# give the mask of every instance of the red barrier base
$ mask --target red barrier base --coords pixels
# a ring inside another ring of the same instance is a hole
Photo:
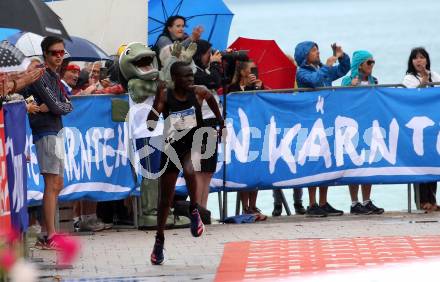
[[[285,279],[289,277],[297,277],[303,275],[319,274],[333,272],[345,269],[354,269],[363,267],[380,266],[402,262],[419,260],[436,257],[440,257],[440,236],[432,236],[414,237],[407,236],[403,237],[377,237],[330,239],[269,240],[265,241],[249,241],[226,243],[224,253],[216,277],[216,281],[234,281],[262,279]]]

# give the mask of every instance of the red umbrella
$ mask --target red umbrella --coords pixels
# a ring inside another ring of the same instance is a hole
[[[274,40],[262,40],[239,37],[236,41],[233,42],[229,48],[237,50],[249,50],[248,57],[254,61],[258,68],[259,77],[263,82],[266,89],[281,89],[294,88],[296,69],[295,64],[291,61],[289,59],[279,47]]]

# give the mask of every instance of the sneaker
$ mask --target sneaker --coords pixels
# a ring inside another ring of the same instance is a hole
[[[262,213],[260,209],[256,207],[254,208],[250,208],[250,212],[256,216],[256,221],[265,221],[267,218],[267,216],[263,214]]]
[[[316,204],[313,205],[308,207],[306,211],[306,216],[309,217],[325,217],[327,216],[327,212],[324,209],[320,207]]]
[[[150,260],[153,265],[160,265],[164,263],[164,252],[163,254],[164,246],[164,238],[160,238],[156,235],[155,243],[153,249],[152,254],[151,252]]]
[[[46,249],[47,240],[47,236],[46,235],[44,236],[39,236],[38,235],[37,240],[35,244],[35,248],[43,250]]]
[[[274,204],[274,208],[272,212],[272,216],[274,217],[277,217],[281,215],[282,211],[282,204]]]
[[[96,232],[104,230],[104,227],[105,229],[104,223],[100,222],[97,218],[92,218],[86,221],[80,221],[80,231],[89,231]]]
[[[46,249],[49,250],[59,250],[58,242],[56,237],[62,235],[54,234],[49,240],[49,237],[46,241]]]
[[[294,204],[295,214],[299,215],[303,215],[306,214],[306,211],[303,205],[301,204],[303,203],[298,203],[297,205],[296,203]]]
[[[49,239],[46,235],[41,237],[37,238],[37,242],[35,243],[35,247],[42,250],[58,250],[58,247],[56,242],[55,237],[59,235],[55,234]]]
[[[372,214],[382,214],[384,213],[384,209],[382,208],[380,208],[374,205],[371,200],[364,206],[364,207],[369,210],[370,210]]]
[[[32,236],[37,236],[41,233],[41,229],[42,229],[40,225],[39,224],[35,224],[28,227],[27,235],[28,234]]]
[[[102,222],[104,225],[104,230],[107,230],[112,229],[114,224],[112,223],[106,223]]]
[[[79,220],[75,222],[74,221],[73,226],[74,232],[80,232],[81,230],[80,225],[81,221]]]
[[[372,214],[372,210],[371,210],[364,206],[360,203],[358,201],[355,206],[351,206],[350,210],[350,214],[359,215],[367,215]]]
[[[95,223],[96,223],[96,225],[100,227],[101,226],[104,228],[101,230],[107,230],[113,228],[113,223],[105,223],[99,218],[97,218],[92,221]],[[98,231],[100,231],[99,229]]]
[[[328,216],[339,216],[343,215],[343,211],[342,210],[338,210],[334,208],[328,203],[325,204],[325,205],[320,208],[324,209],[326,211]]]
[[[196,208],[191,212],[190,216],[191,224],[190,228],[191,234],[195,237],[200,237],[204,231],[204,225],[201,219],[199,212],[197,208]]]

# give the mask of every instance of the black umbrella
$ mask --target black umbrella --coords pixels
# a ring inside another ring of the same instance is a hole
[[[0,0],[0,27],[14,28],[39,34],[45,36],[58,36],[71,40],[60,20],[60,17],[48,7],[45,3],[40,0]]]

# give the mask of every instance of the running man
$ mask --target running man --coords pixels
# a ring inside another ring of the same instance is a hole
[[[224,126],[224,121],[222,117],[215,98],[205,86],[194,86],[194,75],[190,66],[183,62],[177,62],[172,65],[170,72],[174,85],[174,89],[166,89],[162,86],[158,89],[153,106],[153,110],[148,115],[147,122],[149,130],[154,130],[159,116],[162,112],[165,121],[164,138],[165,142],[161,158],[161,167],[164,171],[160,178],[160,191],[157,222],[157,232],[154,247],[150,257],[152,265],[161,265],[164,260],[163,250],[164,246],[164,230],[168,213],[174,196],[176,180],[180,171],[182,171],[189,191],[190,203],[191,234],[195,237],[200,237],[205,229],[199,214],[198,206],[200,202],[195,175],[195,170],[199,170],[202,146],[212,147],[216,144],[202,144],[202,137],[205,130],[201,129],[202,125],[202,117],[201,106],[204,99],[215,115],[219,123],[219,136]],[[206,151],[214,153],[214,148],[207,148]]]

